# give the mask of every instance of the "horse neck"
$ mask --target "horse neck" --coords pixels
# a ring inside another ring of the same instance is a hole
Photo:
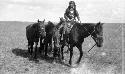
[[[62,23],[63,22],[59,22],[56,26],[57,29],[60,29],[60,27]]]
[[[83,24],[78,26],[81,28],[81,31],[85,31],[87,33],[91,35],[92,32],[93,34],[94,30],[94,25],[91,23],[81,23]]]
[[[37,30],[38,30],[39,24],[40,23],[36,23],[32,24],[32,26],[33,27]]]
[[[88,28],[87,26],[88,30],[88,31],[91,35],[93,33],[95,29],[95,25],[90,23],[89,25],[88,23]]]
[[[48,33],[54,28],[54,24],[52,22],[48,22],[48,23],[45,28],[46,32]]]

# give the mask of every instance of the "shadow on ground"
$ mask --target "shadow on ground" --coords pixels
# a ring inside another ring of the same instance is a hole
[[[50,56],[45,57],[44,55],[44,51],[42,49],[41,53],[37,53],[37,59],[34,59],[33,56],[35,54],[31,55],[29,54],[27,49],[14,48],[13,50],[12,48],[12,53],[16,55],[16,56],[20,56],[24,58],[28,58],[30,60],[28,61],[33,61],[37,63],[40,61],[38,60],[43,60],[49,63],[53,63],[54,62],[67,66],[68,66],[70,65],[63,63],[65,62],[60,61],[59,58],[58,58],[54,60],[54,58]],[[38,49],[39,51],[39,48]]]

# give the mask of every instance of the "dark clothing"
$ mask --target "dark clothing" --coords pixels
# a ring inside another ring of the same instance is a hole
[[[72,8],[67,8],[64,14],[64,17],[67,21],[68,19],[73,20],[77,20],[75,18],[77,17],[79,21],[79,16],[78,11]]]

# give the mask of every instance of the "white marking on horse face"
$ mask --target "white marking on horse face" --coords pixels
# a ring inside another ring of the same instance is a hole
[[[43,30],[45,28],[42,27],[41,29]]]

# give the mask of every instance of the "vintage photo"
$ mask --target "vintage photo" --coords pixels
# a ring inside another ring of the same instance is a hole
[[[124,74],[125,68],[125,11],[125,0],[0,0],[0,74]]]

